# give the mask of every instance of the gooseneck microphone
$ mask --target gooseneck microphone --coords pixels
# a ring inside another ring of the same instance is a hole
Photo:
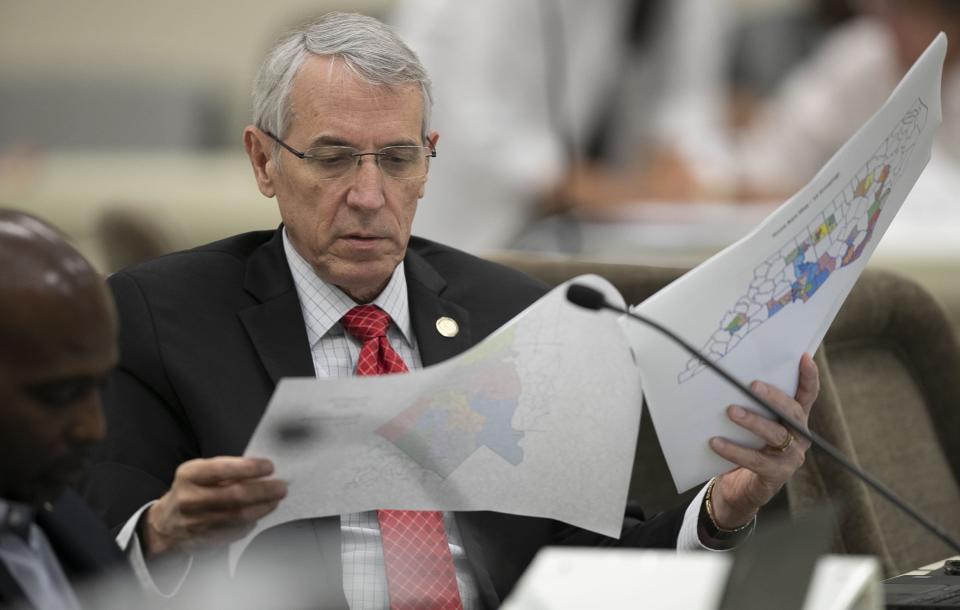
[[[817,434],[804,428],[782,415],[769,403],[755,394],[748,387],[705,356],[696,348],[667,328],[651,319],[610,303],[601,292],[593,288],[579,284],[571,284],[567,291],[567,299],[574,304],[592,310],[606,309],[622,314],[653,328],[677,344],[707,367],[765,409],[780,423],[796,435],[808,441],[815,447],[829,456],[851,473],[958,553],[960,553],[960,544],[943,529],[912,508],[884,484],[852,463],[837,449]]]

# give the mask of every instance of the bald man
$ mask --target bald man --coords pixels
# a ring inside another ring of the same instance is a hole
[[[21,212],[0,209],[0,344],[0,605],[49,609],[79,609],[77,585],[111,572],[130,572],[126,562],[105,526],[67,486],[81,477],[88,452],[106,433],[100,402],[100,388],[116,362],[116,320],[112,301],[99,274],[52,226]]]

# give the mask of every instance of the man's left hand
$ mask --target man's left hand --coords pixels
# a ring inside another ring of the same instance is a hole
[[[764,440],[767,444],[759,449],[748,448],[719,437],[710,438],[710,446],[717,454],[739,466],[718,478],[712,493],[712,512],[717,526],[723,529],[735,529],[751,521],[758,510],[772,498],[803,463],[810,443],[802,438],[796,437],[783,425],[742,407],[734,405],[727,408],[728,415],[733,422]],[[799,382],[795,398],[791,398],[775,387],[756,381],[750,386],[753,391],[777,409],[780,414],[806,431],[810,410],[819,392],[819,374],[816,366],[809,354],[803,354],[799,367]]]

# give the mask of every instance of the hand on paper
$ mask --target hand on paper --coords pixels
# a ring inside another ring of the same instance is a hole
[[[187,461],[178,467],[171,489],[148,509],[142,525],[142,540],[148,556],[155,556],[172,551],[189,552],[201,546],[228,543],[243,536],[261,518],[274,510],[287,491],[286,482],[268,477],[273,473],[273,464],[267,459],[235,457],[216,457]]]
[[[733,422],[763,439],[767,444],[759,449],[747,448],[718,437],[710,439],[710,446],[717,454],[739,466],[718,478],[713,493],[713,511],[718,526],[724,529],[734,529],[749,522],[761,507],[772,498],[803,463],[810,442],[798,437],[793,437],[787,428],[778,423],[734,404],[726,411]],[[767,401],[784,416],[806,429],[811,408],[819,392],[819,371],[809,354],[804,354],[800,360],[798,388],[794,399],[776,388],[755,380],[750,389]]]

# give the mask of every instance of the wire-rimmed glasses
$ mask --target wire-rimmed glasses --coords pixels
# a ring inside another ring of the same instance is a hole
[[[332,145],[316,147],[305,151],[300,151],[290,146],[268,130],[263,132],[292,154],[308,162],[317,179],[328,180],[340,178],[355,170],[360,164],[363,156],[373,156],[378,166],[384,175],[394,179],[405,180],[417,179],[426,176],[429,166],[429,158],[436,157],[436,151],[428,146],[402,145],[385,147],[375,152],[362,152],[352,147]]]

